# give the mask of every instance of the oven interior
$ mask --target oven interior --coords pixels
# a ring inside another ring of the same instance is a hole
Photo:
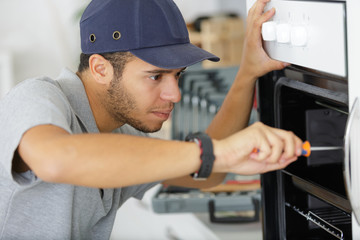
[[[257,88],[259,120],[266,124],[293,132],[303,140],[308,140],[312,146],[322,147],[335,146],[341,146],[340,150],[312,151],[310,157],[302,157],[282,170],[266,173],[261,175],[262,193],[262,218],[264,239],[352,239],[351,224],[351,206],[347,197],[343,173],[344,154],[343,149],[344,137],[348,113],[347,81],[342,79],[315,77],[310,74],[299,74],[298,68],[287,72],[276,71],[259,79]]]
[[[346,195],[343,174],[343,162],[344,154],[342,148],[337,150],[313,151],[309,157],[302,157],[279,173],[279,180],[282,186],[280,190],[283,208],[279,210],[283,217],[284,231],[287,239],[351,239],[351,208]],[[291,131],[304,140],[308,140],[312,146],[343,146],[343,141],[347,118],[347,112],[346,97],[336,92],[303,83],[282,77],[275,86],[275,125],[280,128]]]

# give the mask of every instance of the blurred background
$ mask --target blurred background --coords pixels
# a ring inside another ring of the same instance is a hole
[[[0,0],[0,30],[1,34],[0,43],[0,72],[1,76],[0,93],[0,97],[13,85],[27,78],[42,75],[46,75],[52,77],[56,77],[64,66],[76,71],[80,52],[79,25],[80,15],[84,8],[89,2],[88,0]],[[241,16],[245,16],[245,0],[175,0],[181,10],[186,21],[190,23],[200,16],[204,16],[215,15],[221,13],[236,12]]]

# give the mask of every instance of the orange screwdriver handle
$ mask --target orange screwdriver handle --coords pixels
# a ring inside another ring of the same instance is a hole
[[[309,157],[311,153],[311,146],[309,142],[310,141],[305,141],[302,146],[302,155],[306,157]]]

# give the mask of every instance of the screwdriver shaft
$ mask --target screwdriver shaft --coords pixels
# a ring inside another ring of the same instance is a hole
[[[338,150],[343,148],[340,146],[318,146],[316,147],[311,147],[311,151],[319,151],[334,150]]]

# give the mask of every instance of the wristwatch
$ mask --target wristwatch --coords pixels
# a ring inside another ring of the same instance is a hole
[[[192,133],[188,135],[185,139],[185,141],[188,141],[197,143],[200,148],[201,152],[200,158],[201,162],[201,164],[200,169],[195,173],[191,174],[194,180],[206,180],[210,175],[212,171],[213,165],[215,158],[213,151],[213,147],[212,140],[207,134],[200,132],[196,132],[198,133]]]

